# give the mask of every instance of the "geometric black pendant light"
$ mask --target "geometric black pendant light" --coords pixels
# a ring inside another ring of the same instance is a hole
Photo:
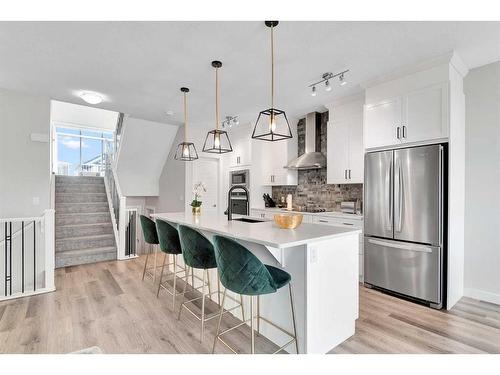
[[[187,115],[187,93],[189,92],[189,88],[183,87],[180,89],[183,93],[184,101],[184,141],[179,144],[176,150],[174,157],[175,160],[188,161],[192,161],[198,159],[198,155],[194,143],[187,141],[188,116]]]
[[[215,88],[215,129],[208,132],[205,140],[202,152],[221,154],[231,152],[233,151],[227,132],[219,129],[219,95],[218,72],[219,68],[221,68],[222,64],[220,61],[212,61],[212,65],[215,69],[215,79],[216,83]]]
[[[265,25],[270,28],[271,32],[271,108],[261,111],[259,114],[253,131],[252,138],[268,141],[277,141],[285,139],[289,139],[293,137],[285,111],[275,108],[274,107],[274,40],[273,29],[278,25],[278,21],[265,21]]]

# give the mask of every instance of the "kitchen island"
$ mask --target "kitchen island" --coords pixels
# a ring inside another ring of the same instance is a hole
[[[250,218],[235,216],[231,222],[222,214],[204,212],[200,215],[194,215],[190,212],[178,212],[176,213],[157,213],[154,217],[176,225],[181,224],[197,229],[210,239],[215,234],[233,238],[253,252],[262,262],[282,268],[291,274],[294,291],[299,349],[301,353],[326,353],[355,333],[355,320],[358,316],[358,251],[360,230],[356,229],[304,223],[295,229],[281,229],[272,221],[242,222],[238,218]],[[292,330],[291,312],[286,287],[276,293],[262,296],[260,310],[261,315],[288,330]],[[280,346],[288,339],[282,332],[262,321],[260,328],[260,333]],[[216,285],[214,272],[212,285]],[[249,307],[248,302],[245,307],[248,312]],[[226,308],[232,307],[228,302]]]

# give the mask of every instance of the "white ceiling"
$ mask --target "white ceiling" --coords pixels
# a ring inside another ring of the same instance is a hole
[[[191,88],[189,108],[191,123],[197,126],[211,124],[214,116],[214,73],[210,63],[213,59],[221,59],[221,115],[239,115],[243,121],[255,121],[258,111],[269,107],[269,29],[260,22],[0,22],[0,87],[47,95],[58,100],[83,104],[75,94],[83,89],[103,93],[107,99],[97,107],[128,113],[138,118],[177,124],[182,121],[182,103],[179,88],[184,85]],[[292,116],[300,116],[311,110],[323,109],[322,105],[342,96],[353,94],[361,90],[360,84],[398,68],[454,50],[471,69],[500,59],[500,22],[281,22],[276,31],[276,106]],[[320,89],[317,98],[310,97],[307,86],[327,71],[336,72],[347,68],[351,70],[347,77],[349,83],[343,87],[336,85],[329,94]],[[166,110],[174,110],[174,116],[166,116]]]

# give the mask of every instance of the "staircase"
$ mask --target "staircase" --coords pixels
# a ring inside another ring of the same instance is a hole
[[[55,240],[56,268],[116,259],[116,244],[103,177],[77,176],[56,176],[55,197],[56,208],[55,225]]]

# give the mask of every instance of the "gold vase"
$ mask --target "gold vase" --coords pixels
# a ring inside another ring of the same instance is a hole
[[[192,212],[194,215],[198,215],[201,214],[201,206],[196,206],[198,207],[192,207]]]

